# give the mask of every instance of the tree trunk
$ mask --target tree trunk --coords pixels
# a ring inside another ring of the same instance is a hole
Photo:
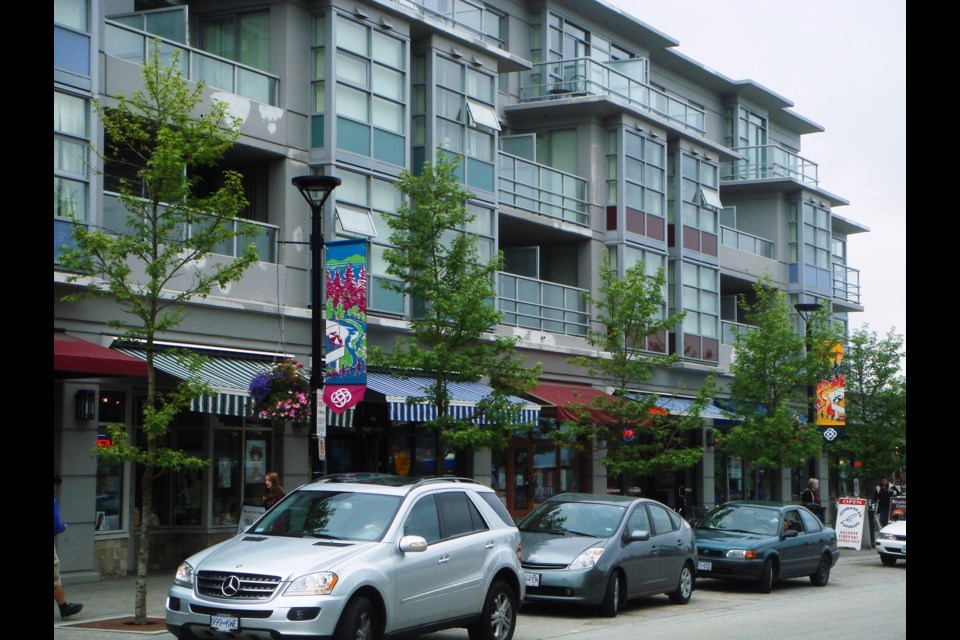
[[[152,485],[154,469],[152,464],[147,464],[144,469],[141,479],[141,503],[139,537],[139,545],[137,561],[137,576],[135,596],[135,625],[147,625],[147,573],[149,566],[149,552],[151,528],[152,504]]]

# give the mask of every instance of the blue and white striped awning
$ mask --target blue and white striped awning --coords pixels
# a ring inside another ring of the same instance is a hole
[[[207,359],[200,371],[192,372],[183,365],[174,353],[159,351],[154,355],[154,363],[157,369],[182,380],[193,375],[211,387],[214,393],[204,395],[192,401],[191,410],[196,412],[235,416],[249,416],[248,407],[249,397],[248,390],[251,379],[259,373],[269,370],[274,363],[265,359],[256,359],[230,355],[207,355]],[[328,426],[351,427],[353,414],[352,409],[340,414],[335,414],[327,408],[326,414]],[[146,360],[146,353],[144,349],[124,347],[115,347],[117,351]]]
[[[433,383],[431,379],[419,377],[395,377],[387,373],[367,372],[367,386],[369,390],[384,395],[388,404],[390,419],[396,421],[427,421],[436,418],[437,414],[436,406],[426,402],[407,404],[407,397],[425,397],[427,387]],[[476,404],[491,394],[493,389],[483,384],[472,382],[450,382],[449,389],[451,394],[450,415],[458,419],[467,419],[472,415]],[[514,403],[522,406],[521,420],[526,423],[538,420],[541,407],[514,396],[510,396]]]
[[[666,409],[670,414],[684,416],[691,415],[691,408],[695,400],[693,398],[662,395],[656,397],[656,406]],[[727,417],[721,410],[711,403],[702,408],[699,414],[701,418],[708,418],[722,419]],[[648,394],[641,394],[633,393],[626,396],[632,399],[637,400]]]

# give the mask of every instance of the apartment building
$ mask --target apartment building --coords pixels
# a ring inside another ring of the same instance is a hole
[[[819,187],[819,165],[801,155],[801,137],[824,129],[791,109],[792,102],[756,82],[731,79],[675,51],[679,42],[636,17],[596,0],[196,0],[54,0],[54,351],[54,467],[64,478],[61,513],[71,526],[60,553],[74,579],[127,572],[132,566],[139,482],[129,465],[107,465],[91,452],[109,421],[135,425],[146,383],[141,350],[118,341],[106,322],[119,312],[108,299],[60,302],[73,289],[57,260],[75,222],[121,230],[125,214],[90,145],[102,145],[103,132],[90,103],[136,89],[151,40],[159,37],[164,55],[178,50],[186,77],[207,83],[207,100],[224,100],[242,121],[240,141],[220,166],[242,172],[249,206],[244,218],[260,226],[260,261],[238,282],[191,306],[185,323],[163,336],[164,344],[203,350],[213,362],[205,374],[218,392],[177,418],[170,444],[212,460],[204,471],[171,475],[155,484],[155,563],[174,567],[185,555],[235,533],[241,506],[262,496],[262,472],[276,469],[290,489],[318,470],[435,473],[436,437],[395,401],[404,385],[386,373],[371,373],[366,400],[344,415],[329,414],[324,462],[319,462],[315,437],[289,426],[283,434],[246,417],[246,382],[279,355],[311,364],[310,212],[290,179],[312,173],[342,178],[324,209],[324,239],[368,238],[368,342],[387,347],[409,326],[411,302],[386,288],[387,217],[398,208],[397,175],[445,153],[463,154],[462,181],[472,192],[473,233],[483,254],[505,253],[496,303],[505,316],[495,332],[518,337],[518,350],[542,368],[541,385],[523,400],[539,436],[514,440],[507,451],[462,451],[448,456],[446,469],[494,485],[515,517],[548,496],[563,491],[638,491],[674,506],[681,494],[690,508],[748,494],[745,463],[715,451],[710,431],[727,424],[718,408],[704,412],[704,461],[694,470],[645,478],[613,478],[593,456],[560,448],[541,436],[556,425],[568,398],[610,391],[566,359],[593,352],[584,339],[593,319],[582,294],[598,289],[598,265],[607,256],[621,271],[637,263],[668,273],[668,313],[686,311],[683,325],[642,345],[652,353],[679,353],[680,361],[636,391],[660,395],[673,411],[681,411],[709,373],[727,373],[735,328],[743,320],[737,301],[766,272],[797,302],[826,304],[839,324],[861,307],[857,271],[846,259],[847,238],[868,228],[833,212],[848,201]],[[808,470],[786,470],[765,484],[767,498],[796,499]],[[161,365],[165,385],[179,377],[174,361]]]

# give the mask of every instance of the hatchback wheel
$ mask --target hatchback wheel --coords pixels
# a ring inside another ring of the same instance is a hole
[[[670,600],[675,604],[686,605],[690,600],[694,585],[693,575],[689,564],[685,564],[681,570],[678,581],[677,589],[669,594]]]
[[[622,595],[622,579],[619,571],[613,570],[609,579],[604,599],[600,608],[603,615],[607,617],[616,617],[620,607]]]
[[[379,636],[375,611],[369,600],[363,597],[359,597],[350,602],[342,614],[334,634],[334,640],[377,640]]]
[[[773,579],[773,560],[767,559],[763,566],[760,577],[757,584],[757,590],[761,593],[770,593],[772,589]]]
[[[495,581],[491,586],[486,598],[480,619],[467,628],[470,640],[511,640],[516,626],[516,597],[512,589],[505,583],[501,581]]]
[[[897,560],[896,556],[891,555],[887,554],[880,554],[881,563],[885,566],[894,566]]]

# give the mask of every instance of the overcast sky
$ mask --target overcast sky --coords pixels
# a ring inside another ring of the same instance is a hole
[[[848,266],[860,270],[862,313],[850,313],[851,329],[866,325],[883,335],[892,327],[906,337],[906,206],[905,202],[906,12],[904,0],[806,0],[800,4],[765,0],[605,0],[679,42],[678,51],[733,80],[751,79],[793,102],[793,110],[823,127],[826,131],[802,137],[801,155],[819,165],[820,187],[849,201],[851,205],[834,208],[834,213],[867,226],[871,232],[850,236],[848,243]]]

